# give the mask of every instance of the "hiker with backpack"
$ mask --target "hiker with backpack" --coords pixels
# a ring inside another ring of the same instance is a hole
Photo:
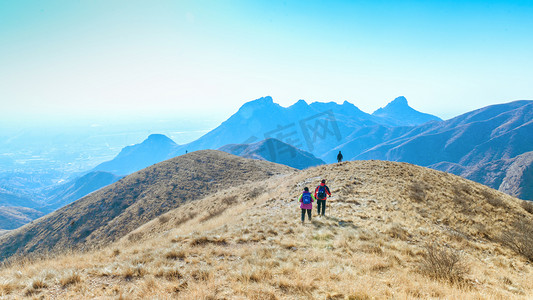
[[[310,193],[308,187],[304,187],[304,189],[303,193],[299,196],[298,201],[302,204],[300,205],[301,211],[301,221],[304,225],[305,215],[307,213],[309,221],[311,221],[312,215],[312,204],[316,199],[314,195]]]
[[[328,194],[330,197],[331,195],[329,188],[326,184],[325,185],[326,181],[327,180],[323,179],[320,185],[316,187],[315,192],[315,199],[317,199],[317,212],[319,216],[324,216],[325,214],[326,202]]]

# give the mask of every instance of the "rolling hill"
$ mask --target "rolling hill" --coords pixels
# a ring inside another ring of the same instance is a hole
[[[9,230],[15,229],[28,223],[44,215],[44,213],[31,208],[24,207],[8,206],[0,206],[0,229]]]
[[[14,258],[0,270],[0,293],[15,298],[25,296],[52,298],[97,298],[260,299],[382,299],[386,298],[493,299],[524,299],[533,296],[531,253],[515,247],[531,237],[532,209],[528,203],[454,175],[405,163],[378,161],[356,161],[320,166],[297,172],[292,171],[249,183],[235,174],[240,170],[225,169],[226,177],[237,180],[227,188],[205,193],[201,199],[184,203],[160,215],[145,211],[152,219],[105,247],[84,252],[74,251],[34,260],[26,258],[19,261]],[[300,223],[300,210],[296,198],[305,186],[314,187],[325,177],[333,193],[324,218],[313,217],[312,222]],[[215,153],[225,159],[241,161],[245,164],[266,164],[256,160],[248,161],[225,154]],[[136,180],[142,174],[133,174],[122,181]],[[198,177],[211,169],[206,168],[193,173]],[[158,187],[169,192],[174,188],[167,184]],[[152,185],[139,184],[147,194]],[[199,159],[198,153],[191,153],[187,158]],[[156,170],[162,167],[157,165],[146,170]],[[173,167],[167,171],[180,172]]]
[[[39,208],[41,211],[50,212],[64,206],[89,194],[101,188],[111,184],[119,180],[121,177],[107,172],[99,171],[94,171],[56,187],[46,191],[46,194],[50,196],[44,201],[46,204]]]
[[[48,251],[52,252],[72,248],[88,248],[107,244],[120,238],[144,223],[172,209],[220,190],[227,189],[234,185],[263,180],[275,175],[289,173],[295,169],[284,166],[257,160],[249,160],[218,151],[204,150],[174,158],[144,169],[114,183],[26,225],[0,237],[0,259],[16,254]]]
[[[267,139],[263,141],[251,144],[232,144],[221,147],[218,150],[246,158],[263,160],[285,165],[298,169],[305,169],[314,166],[325,164],[325,162],[317,158],[312,154],[299,149],[275,139]]]
[[[126,147],[112,160],[102,163],[95,167],[92,171],[103,171],[122,176],[127,175],[152,165],[171,158],[177,156],[176,152],[177,144],[169,138],[164,135],[158,134],[152,134],[144,141],[142,143]]]

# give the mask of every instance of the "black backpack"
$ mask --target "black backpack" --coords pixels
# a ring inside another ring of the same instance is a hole
[[[326,186],[322,186],[322,185],[318,187],[318,189],[317,198],[321,200],[326,198]]]

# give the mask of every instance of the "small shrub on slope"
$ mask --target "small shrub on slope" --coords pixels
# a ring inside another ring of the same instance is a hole
[[[463,261],[460,254],[455,250],[446,248],[434,243],[426,245],[424,257],[422,261],[421,268],[422,273],[434,279],[441,280],[445,280],[452,283],[458,283],[462,281],[468,270],[466,265]]]
[[[528,212],[528,213],[533,214],[533,201],[523,200],[521,204],[522,208]]]
[[[510,230],[503,232],[500,239],[502,243],[517,253],[523,256],[529,260],[533,262],[533,224],[529,219],[521,218],[513,223],[512,228]]]

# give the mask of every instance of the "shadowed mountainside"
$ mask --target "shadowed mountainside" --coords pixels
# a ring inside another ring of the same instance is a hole
[[[491,169],[490,165],[497,165],[503,167],[513,165],[508,162],[527,152],[533,151],[533,101],[517,101],[509,103],[490,106],[470,112],[443,122],[432,122],[412,128],[406,133],[399,131],[395,133],[400,135],[395,137],[391,130],[383,130],[382,135],[387,135],[388,140],[360,154],[353,157],[353,159],[376,159],[406,162],[451,172],[476,180],[481,183],[497,188],[496,183],[502,180],[508,170],[502,170],[491,176],[483,176],[475,175],[476,170]],[[519,186],[532,186],[533,182],[519,181],[526,180],[528,176],[514,176],[512,181],[508,181],[506,191],[517,190]],[[511,188],[510,184],[517,184]]]
[[[125,147],[113,160],[105,162],[95,167],[92,171],[103,171],[119,175],[127,175],[152,165],[171,158],[175,156],[177,144],[169,138],[164,135],[158,134],[152,134],[144,141],[141,144]]]
[[[32,221],[33,220],[43,216],[44,213],[31,208],[24,207],[6,206],[0,206],[0,229],[11,230],[19,227]]]
[[[213,150],[205,150],[177,157],[147,168],[128,176],[109,186],[99,190],[44,217],[0,237],[0,257],[5,258],[15,254],[25,254],[33,252],[52,251],[71,248],[89,248],[93,246],[104,245],[118,239],[144,223],[162,214],[187,202],[196,200],[222,189],[248,182],[264,180],[272,176],[293,172],[292,168],[264,161],[250,160]]]
[[[232,144],[221,147],[218,150],[246,158],[264,160],[289,166],[300,170],[326,163],[322,160],[317,158],[310,153],[299,149],[275,139],[267,139],[258,143],[248,144]]]
[[[10,206],[27,207],[34,208],[39,206],[42,205],[38,202],[33,201],[33,200],[26,196],[21,196],[15,195],[12,193],[5,191],[3,191],[0,187],[0,206]]]
[[[50,197],[45,200],[46,205],[39,208],[43,211],[50,212],[85,196],[101,188],[111,184],[119,180],[121,177],[107,172],[95,171],[54,188],[46,192]]]

